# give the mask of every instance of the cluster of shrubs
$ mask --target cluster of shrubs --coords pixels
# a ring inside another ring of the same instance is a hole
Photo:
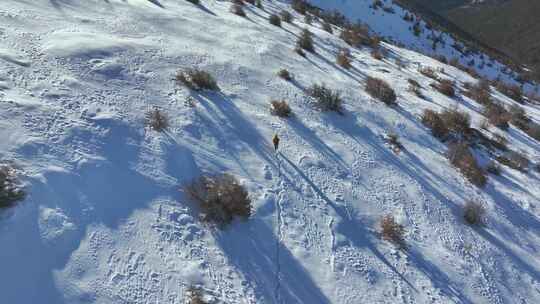
[[[331,90],[323,84],[321,85],[315,84],[307,90],[308,95],[314,98],[316,102],[317,107],[323,111],[333,111],[341,113],[342,100],[341,95],[339,92]]]
[[[26,195],[18,178],[15,169],[9,165],[0,164],[0,210],[7,208],[12,207],[18,202],[24,199]]]
[[[389,84],[385,81],[381,79],[369,76],[366,80],[365,88],[368,94],[374,98],[379,100],[388,105],[395,105],[397,97],[394,91]]]
[[[431,130],[433,135],[441,140],[445,140],[449,135],[453,135],[457,139],[461,139],[468,135],[470,128],[470,116],[466,113],[454,108],[446,109],[440,113],[427,109],[423,112],[422,119],[422,123]]]
[[[233,176],[229,174],[221,174],[217,175],[205,175],[198,178],[188,184],[184,185],[182,190],[191,201],[197,204],[200,209],[201,219],[204,222],[210,223],[222,228],[230,224],[236,218],[246,219],[250,217],[252,212],[252,201],[246,188]]]
[[[424,97],[421,90],[422,89],[420,83],[413,79],[408,79],[408,81],[409,85],[408,90],[414,94],[418,97],[422,98]]]

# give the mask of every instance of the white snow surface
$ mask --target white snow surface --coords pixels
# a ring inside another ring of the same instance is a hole
[[[371,58],[369,49],[352,49],[353,69],[345,70],[333,63],[340,48],[346,46],[336,35],[323,31],[319,23],[304,25],[301,17],[280,29],[267,23],[268,15],[288,7],[285,2],[263,1],[264,10],[246,5],[247,19],[230,13],[230,2],[202,0],[200,7],[182,0],[3,0],[0,9],[0,159],[15,162],[22,172],[29,196],[18,206],[0,214],[0,303],[21,304],[48,303],[183,303],[188,286],[199,286],[213,303],[540,303],[540,173],[531,169],[527,174],[504,167],[501,176],[492,176],[483,190],[472,185],[445,159],[446,146],[434,138],[418,119],[424,108],[438,110],[454,106],[469,113],[476,128],[482,119],[480,106],[465,97],[450,99],[428,88],[431,81],[417,72],[418,64],[445,69],[444,77],[456,80],[458,86],[473,80],[469,75],[416,52],[384,44],[390,55],[381,62]],[[204,173],[231,172],[247,187],[254,202],[253,217],[221,231],[202,225],[179,186]],[[177,70],[195,67],[207,70],[216,77],[222,92],[193,93],[171,81]],[[340,91],[344,99],[344,114],[318,112],[304,90],[318,82]],[[386,79],[398,93],[399,108],[390,108],[370,98],[362,85],[367,75]],[[403,251],[380,239],[378,221],[385,214],[393,214],[406,230],[407,251]],[[540,144],[513,126],[505,134],[510,146],[537,162],[540,158]],[[481,201],[488,208],[486,227],[472,228],[462,220],[462,206],[469,200]],[[145,127],[145,113],[156,106],[169,116],[171,127],[162,134]],[[293,52],[294,43],[304,26],[314,33],[317,53],[301,57]],[[295,114],[291,119],[281,119],[269,114],[269,100],[287,99]],[[383,138],[390,131],[398,134],[405,150],[394,154]],[[421,99],[407,91],[409,77],[422,84],[426,98]],[[281,152],[276,155],[269,144],[274,132],[281,136]],[[294,73],[295,80],[287,83],[275,75],[283,67]],[[540,107],[528,104],[523,106],[534,120],[540,119]],[[399,69],[394,60],[398,57],[409,66]],[[506,104],[513,102],[497,92],[496,97]],[[194,107],[185,101],[191,97]]]

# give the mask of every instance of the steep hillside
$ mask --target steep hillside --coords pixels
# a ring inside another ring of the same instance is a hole
[[[500,1],[436,1],[414,0],[402,0],[406,2],[421,5],[444,17],[480,41],[504,52],[520,63],[529,65],[540,71],[539,42],[540,22],[538,22],[538,12],[540,12],[540,2],[536,1],[522,0]]]
[[[477,80],[460,70],[419,53],[384,42],[377,46],[352,47],[339,38],[341,30],[334,25],[330,34],[318,19],[309,24],[284,1],[262,1],[262,9],[250,4],[244,5],[245,18],[231,12],[231,2],[202,0],[199,5],[177,0],[4,0],[0,12],[0,198],[0,298],[3,303],[112,303],[117,304],[184,303],[192,287],[197,289],[207,303],[538,303],[540,299],[540,170],[540,144],[531,130],[540,123],[540,106],[527,101],[520,105],[527,117],[518,121],[514,112],[509,125],[499,128],[485,122],[483,105],[464,95]],[[253,200],[250,216],[222,228],[202,221],[201,210],[185,187],[201,176],[214,176],[225,172],[235,177]],[[361,6],[350,6],[376,31],[424,52],[430,49],[429,39],[413,35],[400,14],[384,14],[357,1]],[[456,110],[470,115],[470,126],[456,126],[439,140],[421,121],[425,110]],[[455,169],[446,155],[452,140],[469,141],[468,152],[487,181],[477,187],[465,176],[470,168]],[[219,90],[199,90],[177,72],[205,71],[215,79]],[[494,104],[511,109],[518,104],[492,86],[487,88]],[[271,100],[286,100],[294,114],[287,118],[271,115]],[[293,13],[294,23],[269,24],[269,17],[286,9]],[[472,201],[486,211],[475,226],[465,208]],[[305,28],[312,33],[314,53],[295,47],[300,36],[307,50]],[[381,89],[365,90],[377,78],[389,83],[395,95]],[[316,96],[343,103],[334,111],[326,111]],[[482,70],[494,78],[499,75],[500,62]],[[322,84],[333,93],[314,94],[313,84]],[[162,130],[155,124],[156,109],[165,117]],[[513,158],[518,153],[530,161],[517,167]],[[271,147],[274,133],[281,139],[278,153]],[[288,81],[276,74],[285,68],[293,75]],[[444,95],[443,84],[449,84],[457,93]],[[451,55],[450,47],[440,47],[441,53]],[[351,68],[343,64],[343,55],[350,60]]]

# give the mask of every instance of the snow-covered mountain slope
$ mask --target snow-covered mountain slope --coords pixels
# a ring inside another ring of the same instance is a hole
[[[368,0],[314,0],[310,2],[319,7],[329,10],[337,10],[352,20],[367,23],[375,33],[404,45],[408,48],[429,55],[443,55],[449,60],[455,58],[464,66],[471,64],[478,74],[491,79],[499,78],[509,83],[516,83],[515,79],[517,75],[510,70],[505,64],[487,54],[472,52],[463,53],[462,49],[466,49],[465,45],[449,34],[430,27],[424,20],[419,20],[419,36],[415,35],[413,28],[416,21],[406,20],[401,18],[407,14],[414,15],[414,12],[410,12],[389,0],[382,1],[382,7],[377,9],[372,9],[374,1]],[[527,91],[538,91],[538,86],[529,83],[524,86]],[[441,41],[433,49],[433,40]],[[459,45],[458,50],[453,46]],[[386,11],[383,7],[389,8]]]
[[[437,110],[454,106],[471,114],[473,126],[480,129],[481,107],[466,97],[451,99],[429,88],[430,80],[416,71],[419,64],[445,69],[444,77],[454,79],[459,87],[473,79],[469,75],[418,53],[386,44],[389,56],[381,61],[371,57],[369,48],[352,50],[353,68],[347,71],[334,64],[336,55],[346,44],[335,35],[324,32],[318,22],[306,26],[301,18],[280,28],[268,24],[268,14],[290,8],[282,2],[262,1],[264,9],[246,6],[247,19],[230,13],[230,2],[202,0],[200,7],[180,0],[4,0],[0,9],[0,157],[17,165],[29,195],[14,208],[0,211],[0,303],[183,303],[188,286],[199,286],[212,303],[538,303],[540,299],[540,173],[531,169],[527,174],[503,166],[501,176],[491,176],[484,189],[473,186],[445,159],[446,145],[436,140],[418,118],[425,108]],[[249,190],[255,209],[251,218],[220,231],[202,224],[179,186],[202,174],[228,172],[238,177]],[[202,68],[215,76],[222,91],[197,93],[178,86],[172,81],[177,69]],[[343,115],[317,110],[304,90],[320,82],[343,93]],[[363,87],[367,75],[385,79],[397,90],[399,107],[388,107],[368,96]],[[406,230],[407,251],[400,250],[379,237],[379,219],[391,213]],[[512,125],[505,134],[512,149],[526,152],[533,162],[540,157],[539,143]],[[481,202],[487,207],[486,227],[470,227],[463,222],[462,207],[469,199]],[[156,106],[170,118],[170,128],[162,134],[145,127],[145,114]],[[292,50],[304,26],[314,33],[316,53],[301,57]],[[269,100],[286,98],[296,115],[284,120],[270,115]],[[396,155],[383,138],[390,132],[398,134],[404,150]],[[425,100],[407,90],[409,77],[422,84]],[[538,123],[540,107],[528,103],[522,107]],[[274,132],[281,136],[281,152],[275,155],[270,142]],[[275,75],[283,67],[294,74],[295,80],[288,83]],[[495,96],[507,105],[513,102],[497,92]],[[396,66],[397,57],[408,67]]]

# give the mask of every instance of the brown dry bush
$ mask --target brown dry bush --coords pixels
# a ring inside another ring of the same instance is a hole
[[[202,221],[214,224],[220,227],[224,227],[231,223],[235,217],[246,219],[250,217],[252,212],[252,202],[245,187],[241,185],[235,177],[229,174],[222,174],[213,176],[203,176],[184,186],[183,191],[192,202],[197,203],[200,209]]]
[[[513,104],[509,109],[509,112],[511,116],[511,120],[510,122],[518,128],[526,132],[529,127],[531,120],[526,114],[525,110],[521,107],[517,105]]]
[[[184,85],[189,88],[198,91],[203,90],[207,90],[218,91],[219,89],[217,83],[211,74],[205,71],[193,68],[194,69],[188,69],[185,71],[178,71],[175,80],[178,85]]]
[[[18,202],[25,198],[26,194],[22,188],[21,182],[19,181],[14,169],[8,165],[0,164],[0,210],[7,208],[12,207]]]
[[[348,44],[352,46],[357,47],[361,45],[373,45],[377,44],[370,35],[368,27],[360,26],[351,26],[342,30],[341,35],[340,33],[340,38]]]
[[[464,93],[464,95],[470,98],[478,103],[483,105],[487,105],[491,103],[492,102],[491,97],[489,82],[488,82],[484,80],[480,80],[478,84],[469,84],[465,86],[466,90]]]
[[[381,235],[382,239],[388,241],[401,248],[405,248],[406,246],[405,240],[404,238],[405,230],[403,226],[397,223],[392,215],[384,215],[380,222]]]
[[[472,201],[468,201],[464,206],[463,208],[463,212],[464,220],[470,225],[481,225],[485,224],[485,218],[486,210],[484,206],[480,203]]]
[[[502,81],[498,81],[495,85],[498,90],[503,94],[519,103],[523,103],[523,91],[520,86],[507,84]]]
[[[498,161],[502,164],[507,166],[513,169],[518,170],[524,172],[528,170],[529,165],[530,161],[529,160],[524,154],[514,151],[510,151],[505,154],[506,155],[501,155],[497,157],[497,161]]]
[[[473,184],[479,187],[483,187],[487,183],[487,178],[485,173],[482,168],[478,165],[474,156],[471,152],[468,144],[463,142],[456,142],[449,145],[447,156],[453,166],[459,169],[460,172]]]
[[[419,71],[421,74],[427,77],[435,80],[439,80],[439,78],[436,71],[433,68],[429,67],[422,67],[424,68],[420,68]]]
[[[365,88],[367,93],[374,98],[379,100],[388,105],[392,105],[396,104],[397,97],[394,91],[387,82],[381,79],[373,77],[367,76]]]
[[[292,115],[292,111],[290,107],[286,101],[284,100],[280,101],[275,100],[271,101],[271,113],[274,115],[281,117],[289,117]]]
[[[230,11],[235,14],[242,17],[246,17],[246,14],[244,10],[242,5],[235,3],[234,2],[231,6]]]
[[[455,108],[446,109],[439,114],[445,125],[447,129],[458,135],[463,135],[467,134],[470,129],[471,120],[468,114],[459,110]]]
[[[352,67],[351,63],[351,59],[350,59],[348,54],[344,51],[340,51],[337,56],[336,59],[336,63],[340,66],[345,69],[349,69]]]
[[[455,95],[454,82],[450,80],[446,79],[442,79],[444,80],[441,80],[437,83],[432,83],[431,86],[439,91],[440,93],[445,95],[449,97],[454,97]]]
[[[200,289],[192,287],[191,286],[188,290],[187,295],[187,304],[208,304],[208,302],[204,300],[204,297],[202,292]]]
[[[485,105],[483,113],[484,115],[492,125],[505,130],[508,129],[511,118],[511,115],[501,104],[494,102]]]
[[[147,113],[146,118],[146,122],[149,127],[155,131],[162,132],[169,128],[169,120],[167,116],[160,110],[156,108]]]
[[[370,54],[371,54],[372,58],[376,59],[377,60],[383,60],[384,58],[384,53],[378,48],[376,48],[372,50]]]
[[[432,134],[437,138],[442,139],[446,138],[450,132],[450,131],[438,113],[432,110],[427,109],[423,111],[422,119],[422,123],[431,130]]]
[[[424,97],[421,90],[421,86],[416,80],[412,79],[408,79],[409,87],[408,86],[408,91],[412,92],[414,94],[418,97],[422,98]]]

